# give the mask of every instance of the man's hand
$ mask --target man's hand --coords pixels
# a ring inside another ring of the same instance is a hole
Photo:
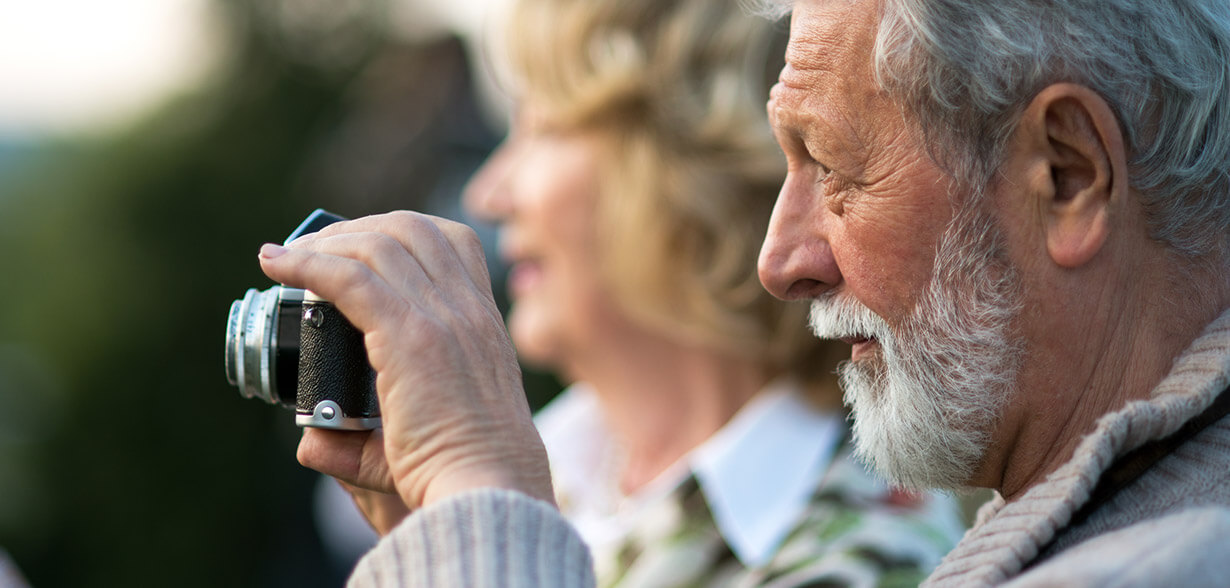
[[[306,429],[297,455],[302,464],[358,487],[385,492],[396,491],[408,507],[414,508],[468,489],[493,486],[516,490],[553,503],[545,452],[532,422],[515,354],[493,297],[481,245],[469,226],[413,212],[397,212],[337,223],[285,246],[265,245],[260,252],[261,267],[269,277],[288,286],[305,288],[332,302],[364,335],[369,359],[376,372],[383,431],[358,433]]]
[[[398,494],[379,492],[358,487],[339,481],[337,482],[349,493],[357,507],[374,530],[382,537],[388,534],[411,512]]]

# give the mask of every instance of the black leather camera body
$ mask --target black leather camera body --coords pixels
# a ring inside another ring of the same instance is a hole
[[[249,289],[243,298],[232,302],[227,322],[225,364],[228,381],[239,388],[241,395],[295,409],[297,425],[346,430],[366,430],[380,427],[379,408],[375,388],[375,373],[368,360],[362,334],[331,304],[309,291],[278,285],[263,291]],[[318,208],[286,239],[286,243],[344,218]]]

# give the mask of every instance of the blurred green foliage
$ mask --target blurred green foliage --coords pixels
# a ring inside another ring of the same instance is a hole
[[[295,463],[298,434],[291,413],[240,397],[223,375],[222,344],[228,305],[248,288],[272,285],[257,268],[256,253],[262,242],[281,240],[310,209],[322,206],[349,217],[396,208],[430,207],[455,196],[460,183],[496,140],[468,101],[468,75],[456,40],[412,48],[394,46],[379,31],[380,3],[344,2],[349,12],[314,28],[269,7],[289,3],[229,1],[220,5],[233,33],[231,65],[204,87],[173,101],[132,129],[107,137],[44,144],[0,185],[0,378],[0,547],[8,550],[33,586],[336,586],[343,580],[347,563],[332,564],[319,543],[310,508],[316,475]],[[536,406],[559,388],[549,376],[528,372]]]

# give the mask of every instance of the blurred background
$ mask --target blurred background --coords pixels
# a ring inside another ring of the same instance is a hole
[[[299,435],[290,412],[239,396],[223,375],[223,340],[229,304],[250,287],[270,287],[255,261],[260,243],[280,240],[317,206],[351,217],[395,209],[414,209],[464,220],[456,201],[463,183],[503,135],[507,109],[481,44],[499,19],[495,0],[0,0],[0,382],[0,544],[30,586],[338,586],[353,563],[315,509],[320,477],[298,465],[293,456]],[[527,390],[537,407],[560,388],[551,376],[526,370]]]

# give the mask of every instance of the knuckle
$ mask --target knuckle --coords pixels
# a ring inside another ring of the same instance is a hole
[[[362,260],[370,266],[374,266],[377,259],[388,259],[404,253],[405,249],[401,242],[392,236],[385,233],[372,233],[367,238],[367,243],[359,249]]]
[[[374,280],[374,273],[366,264],[356,260],[348,260],[339,263],[334,272],[339,287],[344,291],[358,291],[370,285]]]
[[[441,227],[446,236],[455,246],[460,251],[470,253],[481,252],[483,249],[482,242],[473,228],[467,225],[450,221],[449,224]]]
[[[394,210],[383,215],[393,221],[400,222],[410,222],[410,220],[420,216],[422,214],[407,210]]]
[[[386,215],[391,224],[396,227],[409,231],[415,231],[419,229],[426,220],[423,214],[412,211],[401,210],[391,212]]]

